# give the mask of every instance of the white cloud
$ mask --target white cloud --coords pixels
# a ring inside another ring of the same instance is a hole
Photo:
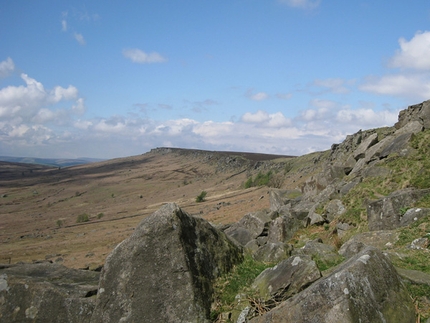
[[[397,67],[405,69],[426,70],[430,70],[430,30],[425,32],[417,32],[413,38],[409,41],[403,38],[399,38],[400,51],[399,49],[391,60],[389,64],[393,67]]]
[[[337,93],[341,93],[341,94],[350,92],[349,91],[349,90],[346,86],[348,82],[346,80],[339,78],[331,78],[327,79],[317,79],[313,82],[315,86],[327,88],[330,92]]]
[[[404,97],[408,97],[414,99],[426,100],[430,98],[430,76],[426,76],[419,74],[396,74],[392,75],[388,75],[380,77],[368,77],[360,87],[361,90],[378,94]]]
[[[266,99],[270,96],[268,94],[264,92],[260,92],[254,93],[253,89],[249,89],[246,93],[245,95],[252,100],[257,101],[261,101]]]
[[[281,112],[277,112],[273,114],[270,114],[265,111],[260,110],[253,114],[249,112],[245,113],[241,118],[241,122],[258,125],[262,127],[275,128],[282,127],[286,127],[291,125],[291,120],[285,117]]]
[[[296,8],[307,9],[314,9],[318,7],[320,3],[320,0],[277,0],[281,3],[287,4],[288,6]]]
[[[430,32],[417,32],[409,42],[403,38],[399,39],[400,49],[396,51],[395,55],[389,60],[389,67],[394,68],[400,68],[402,72],[397,72],[381,76],[368,76],[359,87],[360,90],[382,95],[386,95],[402,97],[415,100],[428,100],[430,97]]]
[[[86,43],[86,42],[82,34],[78,33],[75,32],[73,36],[74,36],[75,40],[81,45],[85,45]]]
[[[363,129],[366,129],[370,127],[392,126],[398,119],[398,111],[388,110],[376,111],[372,109],[359,109],[355,110],[349,109],[342,109],[336,112],[336,122],[341,123],[354,123],[358,125],[363,125]]]
[[[147,53],[139,49],[124,49],[123,52],[124,57],[128,58],[129,59],[133,62],[142,64],[147,63],[161,63],[166,61],[168,60],[158,53],[154,52],[150,53]]]
[[[62,31],[65,32],[69,29],[68,28],[67,22],[64,18],[61,22],[62,27]]]
[[[26,86],[10,86],[0,89],[0,120],[19,120],[22,122],[43,123],[53,121],[57,124],[61,124],[73,114],[82,114],[85,109],[83,98],[78,98],[78,91],[74,86],[70,85],[66,88],[59,86],[54,87],[52,90],[45,90],[43,84],[23,73],[21,77]],[[75,104],[69,109],[56,109],[54,105],[65,101],[75,101]]]
[[[9,76],[14,70],[15,69],[15,65],[13,61],[9,56],[5,61],[0,62],[0,76],[1,78]]]

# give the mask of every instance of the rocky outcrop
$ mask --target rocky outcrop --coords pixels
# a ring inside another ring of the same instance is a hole
[[[315,262],[308,256],[293,256],[281,262],[274,267],[264,270],[254,281],[252,287],[258,291],[260,296],[266,304],[274,304],[285,300],[300,292],[322,276]]]
[[[292,322],[311,323],[347,323],[370,322],[415,323],[415,313],[413,303],[395,269],[384,255],[376,249],[369,247],[364,250],[341,265],[332,273],[328,276],[319,280],[300,293],[283,302],[277,307],[263,315],[252,319],[251,323],[288,323]]]
[[[216,229],[205,220],[189,216],[175,204],[171,203],[164,206],[140,223],[132,235],[117,246],[107,259],[101,275],[96,305],[91,323],[126,322],[199,322],[209,322],[209,315],[212,298],[214,279],[220,275],[227,272],[236,264],[242,260],[241,250],[228,240],[224,233]]]
[[[390,230],[395,229],[401,226],[401,220],[405,208],[407,209],[425,195],[430,194],[430,189],[414,190],[416,189],[407,189],[394,192],[388,196],[368,204],[367,209],[368,222],[369,230],[373,231],[380,230]]]
[[[395,125],[395,129],[399,129],[406,126],[409,122],[417,121],[421,124],[424,129],[430,129],[430,100],[423,102],[419,104],[413,105],[404,110],[400,111],[399,116],[399,121]]]
[[[95,297],[100,274],[98,272],[70,269],[58,264],[47,263],[25,264],[8,266],[0,270],[0,323],[7,323],[17,322],[22,323],[28,322],[34,323],[59,322],[82,323],[89,322],[95,306]]]

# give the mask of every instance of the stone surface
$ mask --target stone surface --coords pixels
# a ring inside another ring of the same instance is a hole
[[[312,241],[308,241],[302,248],[293,250],[292,255],[306,255],[315,258],[317,257],[320,262],[327,265],[339,262],[342,257],[339,255],[334,247],[330,245],[325,244],[320,240],[319,239]]]
[[[413,303],[395,269],[387,258],[377,249],[370,247],[346,261],[328,276],[319,280],[300,293],[285,301],[264,315],[251,319],[250,323],[288,323],[292,322],[309,323],[357,323],[361,322],[384,323],[415,323],[415,312]]]
[[[430,209],[428,208],[412,208],[407,210],[403,216],[401,216],[400,221],[400,226],[407,226],[425,217],[430,215]]]
[[[367,207],[367,213],[369,230],[373,231],[380,230],[391,230],[400,227],[401,223],[402,209],[414,204],[418,200],[425,195],[430,193],[430,189],[404,189],[393,193],[388,196],[368,204]]]
[[[328,221],[332,221],[337,217],[345,213],[346,209],[341,200],[337,199],[334,199],[329,201],[325,208],[326,216]]]
[[[289,257],[291,254],[293,248],[292,245],[284,243],[273,243],[269,242],[261,247],[253,254],[254,260],[261,261],[271,263],[277,263]]]
[[[260,211],[260,212],[249,213],[244,216],[238,223],[238,225],[244,228],[249,231],[252,235],[253,240],[254,239],[261,235],[265,229],[267,225],[271,220],[270,216],[265,212],[264,211]]]
[[[279,302],[285,300],[301,291],[315,281],[321,277],[321,273],[313,260],[308,256],[293,256],[275,265],[277,266],[264,270],[254,281],[252,287],[258,291],[263,300],[267,302],[272,299],[276,302]]]
[[[18,323],[33,322],[39,323],[56,322],[84,323],[89,322],[94,309],[97,290],[100,273],[66,268],[62,265],[47,262],[36,264],[24,264],[9,266],[0,270],[0,322],[5,323],[20,322]]]
[[[181,210],[176,204],[171,203],[164,206],[141,222],[131,236],[116,247],[108,257],[101,275],[96,306],[91,323],[126,322],[200,322],[209,322],[209,315],[213,290],[212,284],[215,278],[231,269],[234,265],[242,260],[242,252],[222,232],[216,229],[203,219],[191,217]]]
[[[361,233],[354,236],[349,240],[343,244],[339,250],[339,254],[343,255],[344,257],[348,257],[352,256],[351,252],[354,250],[360,251],[361,245],[370,246],[383,250],[390,249],[392,245],[396,243],[399,237],[399,233],[393,230],[387,230],[383,231],[377,231]]]

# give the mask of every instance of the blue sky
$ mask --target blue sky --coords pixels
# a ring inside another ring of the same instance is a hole
[[[0,11],[0,155],[66,158],[86,157],[111,158],[138,155],[160,146],[298,155],[329,148],[359,130],[392,125],[397,121],[398,112],[408,106],[430,99],[430,2],[422,0],[410,1],[260,0],[203,0],[89,1],[58,1],[2,0]]]

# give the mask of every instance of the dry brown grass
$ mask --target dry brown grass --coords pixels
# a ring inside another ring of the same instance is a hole
[[[147,153],[143,155],[60,169],[26,165],[12,166],[8,164],[0,164],[0,262],[28,262],[47,259],[61,262],[66,266],[76,268],[95,267],[103,263],[106,257],[117,244],[129,236],[140,221],[167,202],[175,202],[187,212],[204,218],[214,223],[229,223],[237,221],[247,213],[269,207],[268,187],[243,189],[242,185],[246,178],[246,172],[240,173],[237,168],[221,172],[216,170],[216,166],[192,155]],[[76,223],[77,216],[84,213],[90,215],[90,222]],[[196,203],[196,196],[203,190],[208,193],[205,202]],[[103,217],[96,216],[103,212]]]

